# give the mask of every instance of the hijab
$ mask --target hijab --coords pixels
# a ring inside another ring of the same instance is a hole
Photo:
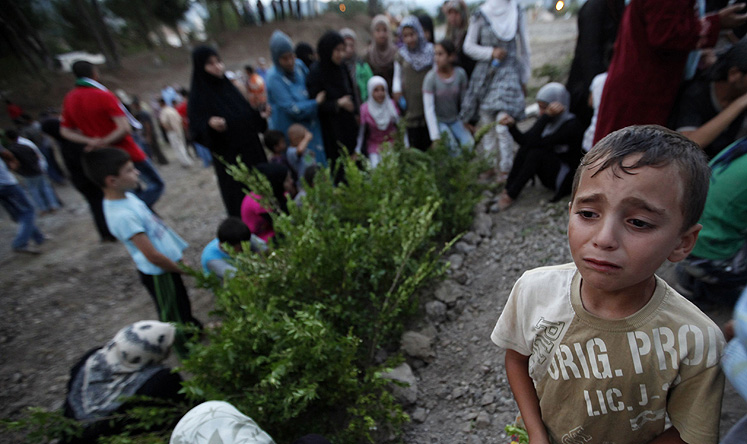
[[[434,43],[433,38],[434,40],[434,26],[432,18],[426,14],[421,14],[416,16],[422,27],[424,32],[429,31],[431,36],[429,43]]]
[[[123,403],[123,398],[132,396],[155,374],[165,368],[161,363],[167,358],[174,340],[176,330],[173,325],[156,321],[139,321],[120,330],[111,341],[88,357],[85,363],[72,379],[68,396],[68,400],[76,419],[81,420],[105,417],[116,411]]]
[[[318,74],[323,88],[327,93],[327,100],[334,100],[345,95],[349,95],[354,96],[352,81],[348,70],[341,61],[339,65],[332,62],[332,54],[337,46],[344,43],[344,39],[341,34],[335,31],[327,31],[320,39],[317,46],[317,52],[319,57],[318,64]]]
[[[484,4],[480,7],[480,10],[486,18],[497,37],[504,41],[512,40],[516,35],[518,24],[518,8],[516,0],[486,0]]]
[[[388,86],[386,80],[382,77],[378,76],[374,76],[367,82],[368,97],[366,103],[367,103],[369,112],[379,130],[385,130],[390,126],[392,122],[398,120],[398,115],[393,103],[389,96],[387,89]],[[387,95],[383,103],[379,103],[374,100],[372,93],[377,86],[383,86]]]
[[[255,421],[243,414],[232,405],[223,401],[207,401],[191,409],[177,424],[172,433],[169,444],[210,444],[214,443],[227,444],[274,444],[273,439],[257,425]]]
[[[188,115],[191,129],[199,142],[203,143],[212,149],[216,149],[206,140],[208,129],[208,120],[213,116],[219,116],[226,119],[231,133],[237,128],[236,122],[247,122],[252,110],[248,102],[225,75],[217,77],[207,72],[204,68],[209,58],[218,54],[214,49],[207,46],[199,46],[193,50],[192,56],[193,62],[193,69],[189,99]]]
[[[282,69],[279,64],[279,60],[282,55],[289,52],[293,53],[293,43],[289,36],[279,30],[275,30],[271,36],[269,44],[272,59],[276,69]]]
[[[399,50],[399,54],[412,66],[415,71],[421,71],[432,68],[434,57],[434,50],[433,45],[425,40],[423,29],[417,17],[413,16],[409,16],[403,19],[398,29],[398,33],[401,38],[404,28],[411,28],[416,32],[418,40],[417,47],[412,51],[407,45],[403,45]]]
[[[258,164],[255,168],[267,178],[271,186],[273,192],[273,196],[277,201],[282,210],[287,213],[287,200],[285,194],[284,182],[290,170],[284,165],[279,163],[269,162]]]
[[[385,45],[381,47],[377,46],[376,42],[372,40],[369,46],[368,58],[368,62],[374,72],[378,72],[389,69],[393,66],[394,56],[398,49],[393,45],[390,32],[389,31],[389,21],[385,15],[380,14],[373,18],[371,24],[371,34],[373,34],[377,26],[382,25],[386,27],[388,37]]]
[[[554,117],[544,128],[542,134],[543,137],[554,133],[567,121],[576,117],[569,111],[570,101],[570,94],[567,90],[564,85],[556,82],[552,82],[543,86],[538,92],[536,96],[536,100],[545,102],[549,104],[555,102],[561,103],[565,109],[561,114]]]
[[[304,63],[307,68],[310,68],[314,61],[312,58],[314,51],[311,45],[305,42],[300,42],[295,46],[295,51],[296,57]]]
[[[468,8],[464,0],[449,0],[444,3],[442,10],[445,16],[448,15],[449,10],[454,10],[460,13],[461,19],[461,26],[457,27],[453,27],[447,24],[446,36],[452,40],[457,48],[461,48],[469,25]]]

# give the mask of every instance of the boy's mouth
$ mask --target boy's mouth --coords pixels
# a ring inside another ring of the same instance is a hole
[[[586,265],[591,268],[597,271],[606,272],[617,270],[621,268],[620,266],[610,262],[605,261],[592,258],[584,258],[583,260]]]

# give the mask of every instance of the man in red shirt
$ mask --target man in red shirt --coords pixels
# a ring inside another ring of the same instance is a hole
[[[131,116],[114,94],[98,83],[98,72],[95,66],[85,61],[77,61],[71,66],[76,78],[76,88],[67,94],[64,100],[60,132],[63,137],[74,142],[86,145],[85,151],[89,151],[105,147],[115,147],[127,151],[147,188],[139,188],[135,194],[151,208],[163,193],[165,185],[155,168],[131,136],[132,126],[140,126],[139,122]]]

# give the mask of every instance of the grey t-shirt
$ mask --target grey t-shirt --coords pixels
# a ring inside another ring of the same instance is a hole
[[[461,101],[468,85],[468,81],[466,73],[462,67],[455,67],[452,76],[448,79],[443,79],[438,76],[435,68],[428,72],[424,80],[422,89],[424,93],[432,93],[434,97],[436,118],[440,122],[450,123],[457,120],[459,115]]]

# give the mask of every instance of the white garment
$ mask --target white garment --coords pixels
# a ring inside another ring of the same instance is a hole
[[[587,152],[592,148],[600,104],[604,86],[607,76],[607,72],[596,75],[590,85],[589,91],[592,98],[594,111],[589,127],[585,131],[582,143],[582,147],[585,152]]]
[[[186,143],[183,131],[166,131],[167,138],[171,147],[175,154],[180,164],[185,167],[191,167],[193,164],[193,162],[187,151],[186,147]]]
[[[171,436],[169,444],[274,444],[273,439],[265,432],[250,418],[239,411],[232,405],[223,401],[207,401],[191,409],[177,424]]]
[[[518,6],[515,0],[488,0],[479,8],[486,17],[496,35],[502,40],[510,40],[514,38],[517,30]]]
[[[505,125],[496,124],[493,128],[484,135],[482,140],[483,150],[486,155],[493,156],[497,145],[500,156],[497,163],[499,170],[503,173],[509,173],[512,167],[514,156],[514,141],[508,129]],[[481,112],[480,115],[479,127],[502,120],[500,119],[508,114],[501,112],[496,115]]]

